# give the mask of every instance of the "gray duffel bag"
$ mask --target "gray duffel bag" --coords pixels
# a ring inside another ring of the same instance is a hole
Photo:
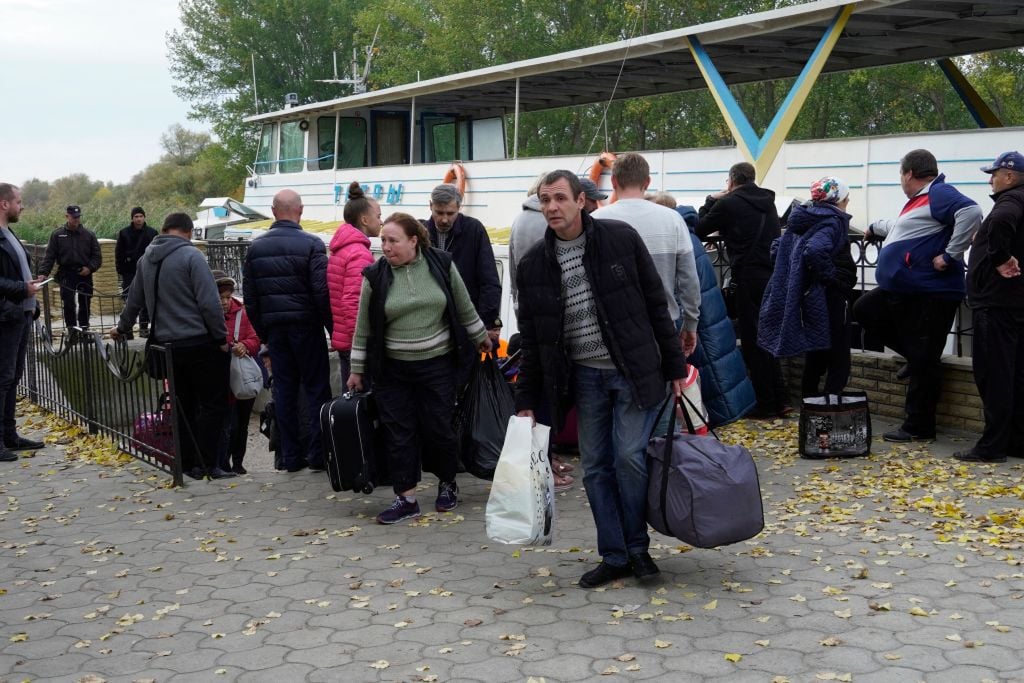
[[[648,486],[647,521],[660,533],[674,537],[694,547],[713,548],[749,539],[760,533],[764,526],[763,507],[757,469],[750,452],[742,446],[725,444],[714,437],[696,435],[688,411],[682,411],[690,433],[675,433],[675,410],[671,411],[668,435],[651,439],[647,448]]]

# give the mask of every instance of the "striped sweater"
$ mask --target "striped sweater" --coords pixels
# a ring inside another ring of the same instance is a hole
[[[444,318],[446,307],[446,297],[441,287],[431,274],[427,262],[421,254],[405,266],[391,266],[394,277],[384,304],[385,320],[384,345],[386,357],[406,361],[425,360],[443,355],[455,349],[450,329]],[[474,344],[480,344],[487,334],[454,263],[450,269],[451,287],[460,323]],[[372,289],[365,276],[361,288],[358,314],[351,352],[351,372],[363,374],[366,370],[367,344],[370,333],[369,308]]]
[[[586,245],[586,233],[572,240],[555,240],[555,253],[560,270],[564,298],[563,331],[568,357],[574,362],[585,366],[603,369],[616,369],[604,340],[599,322],[596,301],[583,262]]]

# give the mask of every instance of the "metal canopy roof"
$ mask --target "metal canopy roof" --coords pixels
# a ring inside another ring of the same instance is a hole
[[[687,37],[697,36],[728,85],[798,76],[838,9],[852,3],[855,10],[822,71],[835,72],[963,55],[1024,46],[1024,4],[998,0],[967,2],[955,0],[821,0],[811,3],[678,29],[588,48],[466,72],[250,117],[249,122],[298,117],[387,104],[408,106],[414,96],[417,111],[434,111],[479,117],[514,113],[517,77],[520,83],[519,111],[532,111],[698,89],[707,87],[688,49]]]

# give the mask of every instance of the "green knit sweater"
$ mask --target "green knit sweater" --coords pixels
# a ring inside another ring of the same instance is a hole
[[[431,275],[428,264],[421,254],[405,266],[392,266],[393,280],[384,306],[385,318],[385,354],[388,358],[406,361],[424,360],[443,355],[455,349],[448,324],[444,321],[446,298],[441,286]],[[451,288],[460,324],[465,328],[473,344],[480,344],[488,334],[473,305],[465,285],[453,262],[450,269]],[[351,351],[351,372],[363,374],[365,370],[368,337],[370,333],[369,302],[373,292],[365,277],[362,283],[356,326]]]

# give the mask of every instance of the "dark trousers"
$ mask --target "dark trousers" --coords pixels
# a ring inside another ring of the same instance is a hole
[[[274,381],[272,388],[280,440],[281,461],[285,468],[293,468],[306,464],[321,466],[323,462],[319,423],[319,412],[322,405],[330,399],[329,368],[327,341],[322,327],[306,326],[271,327],[267,341]],[[300,390],[305,400],[301,410],[299,403]]]
[[[172,360],[182,462],[183,470],[188,470],[197,467],[208,470],[216,466],[219,441],[228,403],[229,389],[229,355],[213,343],[178,349],[172,345]]]
[[[236,400],[228,407],[224,421],[219,442],[217,459],[219,468],[226,471],[232,469],[232,465],[237,467],[242,465],[247,449],[248,428],[255,398],[244,400]]]
[[[759,412],[779,413],[788,403],[788,394],[778,359],[757,345],[758,322],[762,300],[769,279],[744,279],[736,282],[735,295],[741,350],[755,392]]]
[[[808,352],[805,356],[805,362],[801,386],[802,396],[818,395],[821,378],[825,374],[824,394],[838,394],[842,392],[849,379],[851,365],[850,344],[850,331],[848,311],[849,303],[843,293],[828,289],[826,294],[831,344],[829,349]]]
[[[90,323],[90,309],[93,290],[93,280],[91,275],[82,277],[76,273],[62,272],[59,277],[64,322],[66,330],[70,330],[76,326],[84,328],[88,327]]]
[[[884,344],[906,358],[911,374],[905,402],[906,418],[901,428],[915,435],[932,436],[935,432],[935,412],[941,390],[941,357],[959,305],[959,300],[942,299],[926,294],[897,294],[876,288],[860,296],[853,308],[854,317],[864,329],[879,336]]]
[[[975,447],[981,457],[1024,456],[1024,311],[1007,309],[982,308],[973,310],[974,326],[973,367],[975,379],[984,408],[985,428]]]
[[[26,312],[22,315],[14,314],[12,320],[0,322],[0,445],[16,438],[17,434],[16,429],[15,412],[17,393],[17,386],[24,371],[26,355],[31,334],[32,320],[32,312]]]
[[[136,274],[135,270],[130,272],[122,273],[121,277],[122,291],[121,295],[123,300],[127,300],[128,295],[131,285],[134,280]],[[144,304],[139,313],[138,320],[141,328],[147,328],[150,321],[148,310]]]
[[[443,482],[454,482],[456,474],[458,446],[452,423],[456,392],[456,365],[453,353],[424,361],[403,361],[384,358],[380,375],[374,378],[374,392],[383,428],[383,434],[394,491],[400,494],[413,488],[419,483],[422,463]]]

